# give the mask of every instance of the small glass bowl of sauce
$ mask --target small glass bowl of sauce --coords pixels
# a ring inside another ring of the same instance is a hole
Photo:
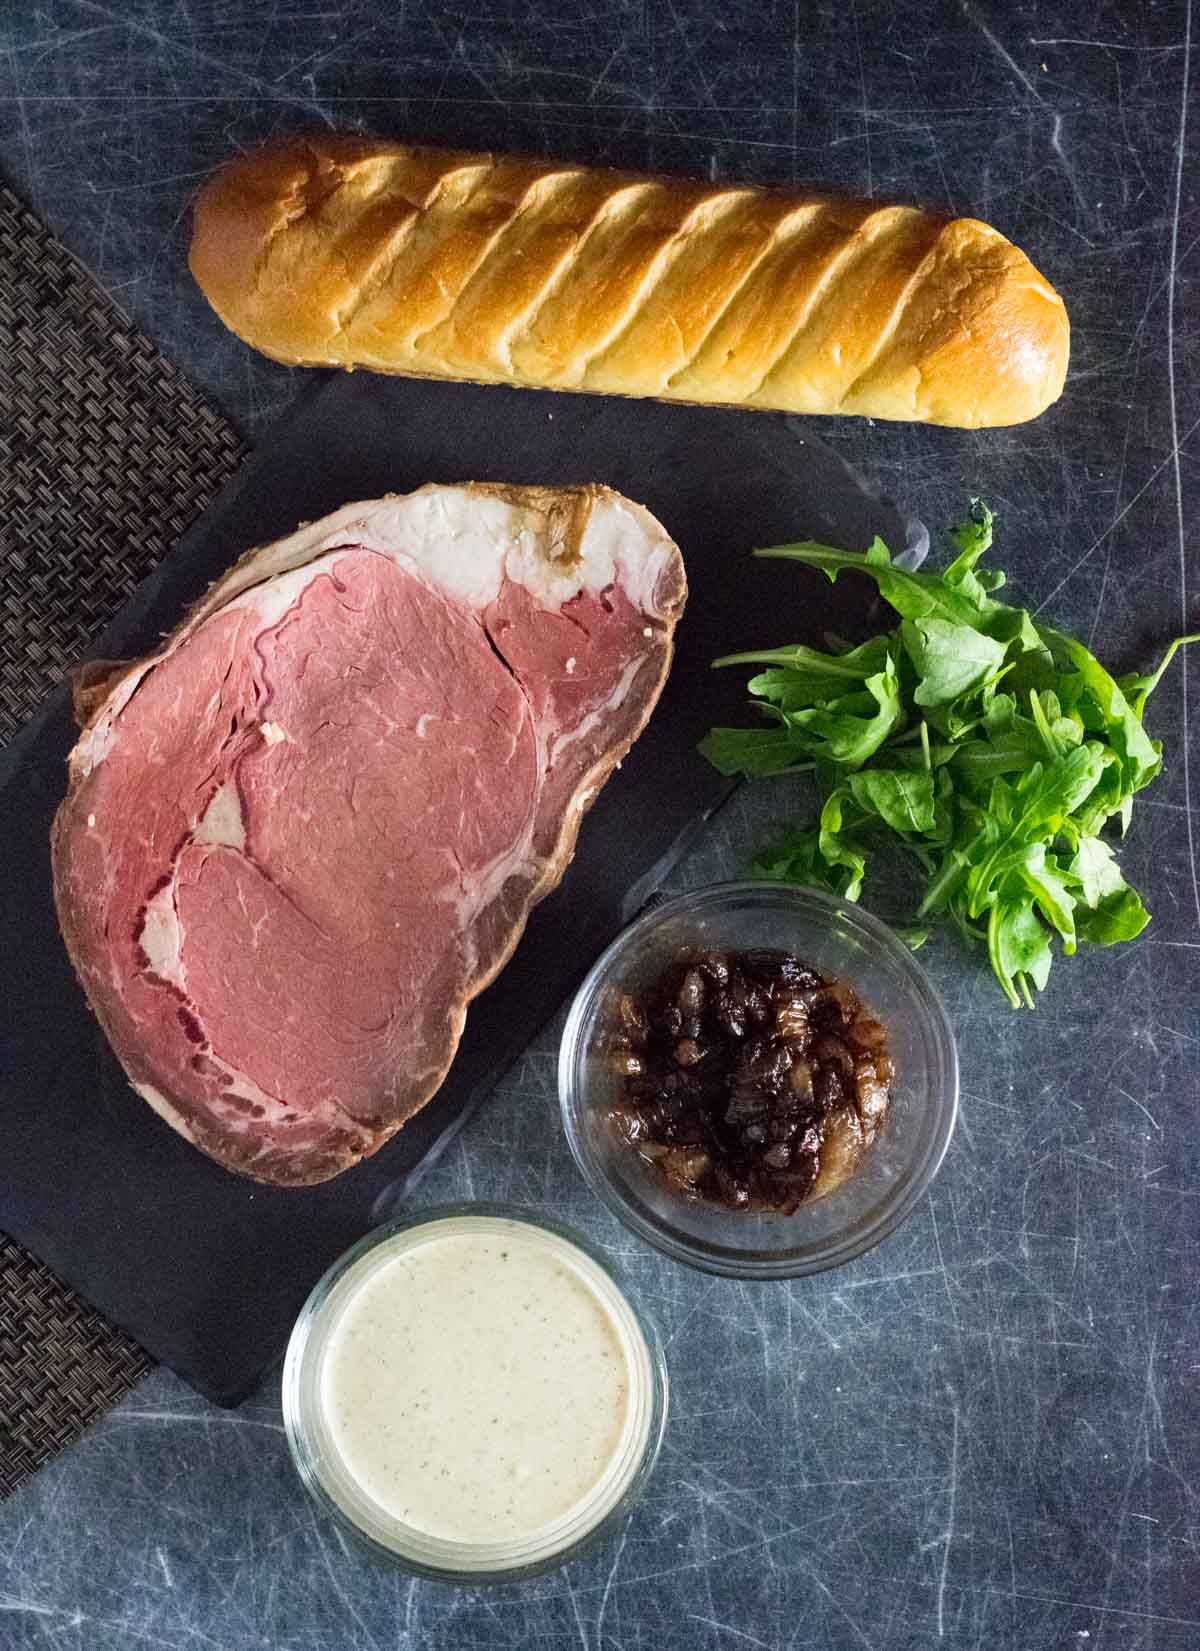
[[[559,1055],[559,1091],[564,1126],[575,1160],[597,1196],[628,1226],[672,1257],[707,1271],[748,1278],[802,1276],[847,1262],[887,1237],[912,1211],[934,1178],[950,1141],[957,1111],[958,1071],[953,1035],[943,1006],[906,943],[870,914],[822,891],[757,881],[711,885],[657,905],[631,924],[598,960],[572,1004]]]
[[[293,1330],[283,1370],[284,1420],[294,1461],[307,1490],[339,1524],[376,1553],[421,1576],[466,1583],[519,1580],[562,1564],[621,1520],[645,1486],[661,1444],[667,1405],[667,1375],[657,1332],[624,1293],[601,1254],[568,1229],[508,1206],[477,1203],[442,1207],[377,1229],[341,1257],[315,1287]]]

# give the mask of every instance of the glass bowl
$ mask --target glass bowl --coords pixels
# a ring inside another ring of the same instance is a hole
[[[804,1276],[843,1264],[884,1240],[910,1214],[937,1174],[953,1131],[959,1097],[955,1040],[944,1007],[909,948],[887,926],[857,906],[815,889],[763,880],[710,885],[658,904],[635,920],[599,958],[572,1003],[559,1052],[559,1093],[565,1132],[577,1164],[596,1195],[626,1226],[671,1257],[705,1271],[748,1279]],[[803,962],[850,985],[885,1025],[897,1074],[883,1128],[849,1179],[827,1195],[801,1204],[794,1214],[754,1213],[685,1200],[671,1190],[620,1136],[608,1113],[621,1084],[604,1057],[603,1043],[614,996],[646,988],[684,948],[772,948],[794,952]]]
[[[659,1453],[668,1406],[668,1383],[661,1341],[651,1321],[628,1298],[604,1256],[582,1237],[553,1221],[504,1204],[476,1202],[441,1206],[375,1229],[338,1259],[314,1287],[290,1336],[283,1372],[283,1407],[286,1436],[301,1482],[326,1513],[374,1554],[422,1577],[459,1583],[512,1582],[550,1570],[596,1542],[623,1518],[644,1490]],[[510,1235],[514,1227],[536,1236],[539,1245],[580,1278],[600,1304],[624,1344],[630,1376],[630,1404],[617,1448],[597,1483],[565,1514],[529,1535],[512,1534],[486,1542],[450,1540],[405,1523],[370,1494],[347,1467],[328,1421],[323,1380],[330,1343],[359,1289],[396,1257],[441,1236],[473,1232],[496,1236]]]

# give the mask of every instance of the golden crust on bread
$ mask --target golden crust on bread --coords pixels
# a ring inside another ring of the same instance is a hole
[[[195,278],[225,324],[254,347],[286,364],[355,367],[400,374],[974,427],[1014,424],[1038,415],[1061,394],[1069,354],[1069,327],[1063,301],[1020,250],[982,222],[842,197],[642,176],[537,160],[450,151],[329,134],[271,144],[232,161],[206,184],[197,200],[190,261]]]

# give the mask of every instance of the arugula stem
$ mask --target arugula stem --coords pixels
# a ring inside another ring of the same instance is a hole
[[[849,680],[861,681],[873,668],[864,669],[853,665],[847,666],[836,656],[826,656],[815,650],[809,650],[797,645],[778,649],[753,651],[722,656],[712,661],[712,669],[739,664],[774,664],[794,667],[804,662],[806,656],[816,662],[813,668],[819,668],[822,675],[844,677]]]
[[[1178,637],[1171,642],[1157,668],[1147,677],[1140,679],[1140,686],[1136,688],[1132,708],[1135,715],[1141,719],[1147,699],[1155,690],[1177,651],[1182,647],[1200,641],[1200,631]]]

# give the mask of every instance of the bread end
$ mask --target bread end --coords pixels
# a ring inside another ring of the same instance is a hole
[[[848,396],[840,411],[964,428],[1013,426],[1037,417],[1061,396],[1069,359],[1069,321],[1061,297],[1024,254],[990,226],[973,219],[955,219],[946,225],[924,268],[914,298],[880,358]]]
[[[336,228],[323,222],[321,208],[342,186],[349,170],[380,155],[380,147],[349,135],[332,140],[292,138],[268,143],[234,158],[205,182],[195,200],[188,267],[204,295],[227,327],[258,350],[287,365],[327,364],[338,305],[350,284],[346,269],[329,255]]]
[[[1008,426],[1035,418],[1061,396],[1069,360],[1069,323],[1063,299],[1024,254],[988,225],[965,218],[948,226],[949,256],[955,269],[970,271],[955,309],[954,324],[925,363],[926,418],[933,423],[960,423],[972,427]],[[960,412],[969,407],[970,419],[942,417],[943,403],[953,400]]]

